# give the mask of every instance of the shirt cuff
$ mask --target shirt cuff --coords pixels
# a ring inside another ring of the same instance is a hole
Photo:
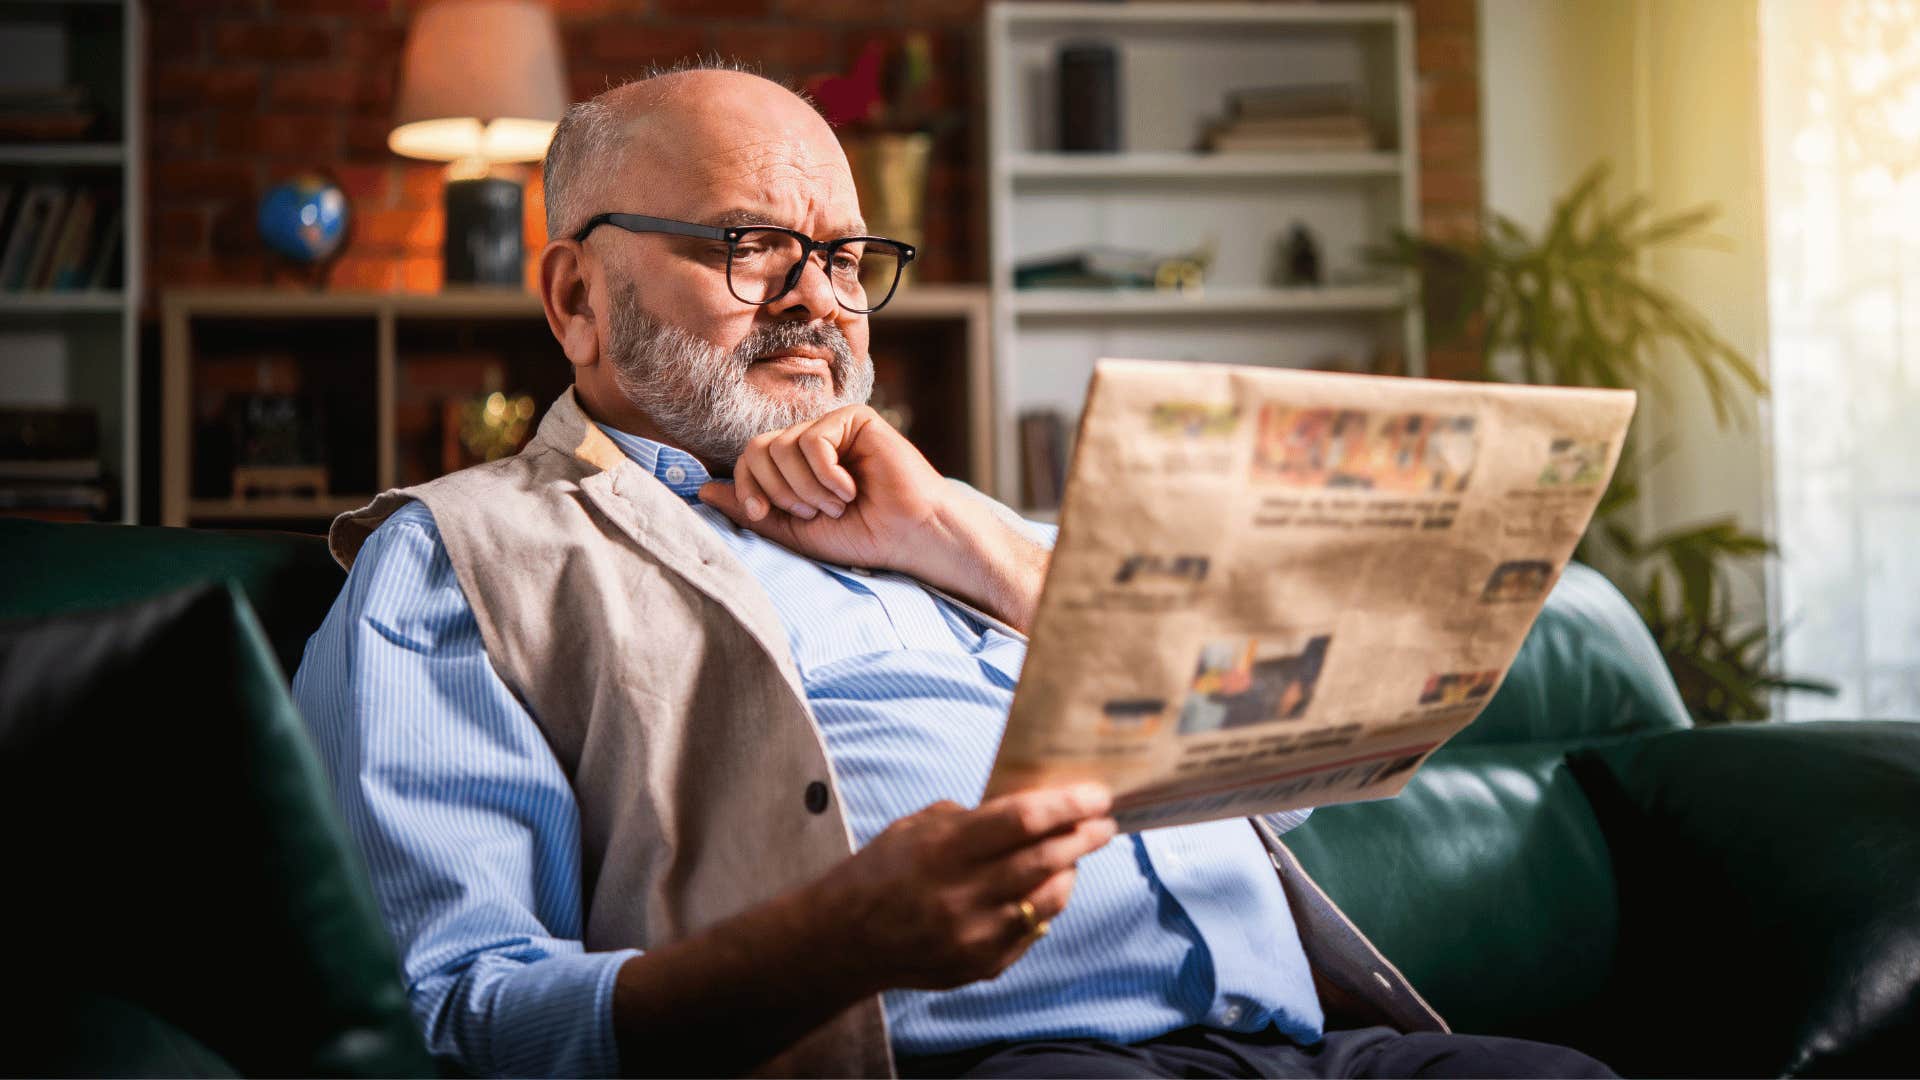
[[[597,1077],[619,1075],[621,1069],[613,1022],[614,987],[619,968],[639,950],[552,955],[531,963],[483,956],[461,975],[452,990],[455,1000],[442,1005],[426,986],[415,987],[415,1006],[430,1015],[440,1013],[445,1027],[428,1026],[431,1048],[436,1056],[454,1059],[465,1069],[484,1075]]]

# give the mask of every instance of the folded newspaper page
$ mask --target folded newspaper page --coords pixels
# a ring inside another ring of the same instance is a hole
[[[1090,778],[1110,785],[1123,831],[1395,795],[1436,747],[1470,723],[1496,690],[1587,525],[1612,473],[1636,402],[1632,391],[1508,386],[1191,363],[1100,361],[1077,436],[1056,544],[1030,648],[986,795]]]

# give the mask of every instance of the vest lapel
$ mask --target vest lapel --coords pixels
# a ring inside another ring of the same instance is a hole
[[[721,606],[744,626],[774,661],[797,697],[806,700],[783,625],[769,598],[748,569],[691,507],[639,467],[580,409],[571,386],[551,405],[534,441],[567,454],[598,470],[580,480],[581,490],[596,509],[641,548]]]

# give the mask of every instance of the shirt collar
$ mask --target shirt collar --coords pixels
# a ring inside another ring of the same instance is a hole
[[[694,456],[675,447],[616,429],[596,421],[596,425],[615,443],[628,458],[688,503],[696,503],[698,489],[712,478],[705,466]]]

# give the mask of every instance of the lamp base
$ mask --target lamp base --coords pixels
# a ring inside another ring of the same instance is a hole
[[[447,284],[519,286],[523,281],[522,190],[519,184],[496,176],[474,179],[448,179],[445,191],[445,232],[443,250],[443,279]]]

